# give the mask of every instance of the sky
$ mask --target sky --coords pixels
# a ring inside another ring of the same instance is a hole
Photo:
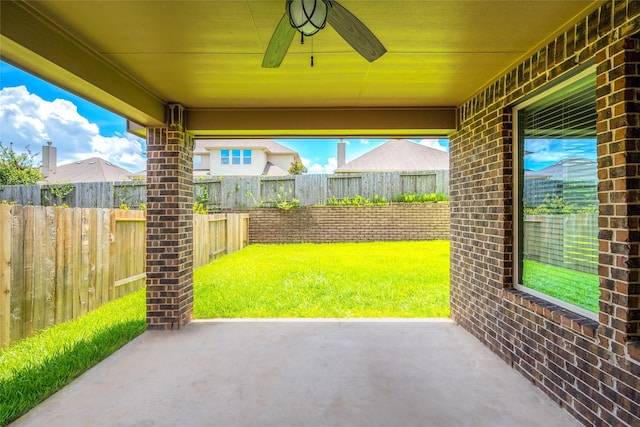
[[[57,149],[58,165],[99,156],[134,173],[146,169],[145,140],[126,132],[126,120],[81,98],[54,86],[7,63],[0,61],[0,140],[5,146],[12,142],[14,150],[23,152],[28,148],[36,156],[34,163],[40,165],[42,147],[50,140]],[[337,164],[337,144],[340,139],[276,139],[276,141],[298,152],[309,173],[332,173]],[[351,161],[388,140],[378,139],[346,138],[346,161]],[[448,152],[448,141],[444,139],[428,139],[414,138],[415,142]]]
[[[524,144],[524,149],[527,154],[524,158],[524,168],[528,170],[539,170],[553,165],[562,160],[574,157],[597,161],[597,145],[595,139],[525,139]]]

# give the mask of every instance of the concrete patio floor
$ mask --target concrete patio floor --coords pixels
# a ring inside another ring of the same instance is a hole
[[[453,322],[444,320],[321,321],[217,321],[195,322],[178,332],[146,332],[15,422],[16,426],[408,426],[575,426],[577,422],[473,337]]]

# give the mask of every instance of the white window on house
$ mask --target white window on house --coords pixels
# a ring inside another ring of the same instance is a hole
[[[224,165],[252,165],[252,150],[247,149],[243,150],[237,149],[222,149],[221,152],[221,164]]]
[[[237,165],[241,164],[241,150],[237,149],[233,149],[235,150],[232,150],[232,163],[233,165]]]
[[[596,140],[596,87],[594,66],[515,107],[516,128],[518,137],[518,152],[515,163],[518,174],[518,182],[515,209],[518,213],[516,250],[518,254],[516,265],[517,288],[591,318],[596,318],[599,311],[597,155]]]
[[[195,155],[193,156],[194,168],[198,168],[202,166],[202,156],[200,155]]]

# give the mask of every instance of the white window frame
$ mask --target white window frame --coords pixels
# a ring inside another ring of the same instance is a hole
[[[593,74],[596,69],[596,65],[587,68],[564,81],[532,97],[521,102],[514,107],[512,112],[513,116],[513,138],[514,144],[513,171],[514,175],[513,204],[514,221],[513,222],[514,240],[513,255],[514,288],[552,303],[584,317],[594,320],[599,320],[599,313],[595,313],[575,305],[522,285],[520,282],[522,261],[521,256],[521,246],[522,196],[521,191],[520,172],[522,165],[522,154],[523,145],[520,140],[520,134],[518,128],[518,117],[521,110],[570,85]]]

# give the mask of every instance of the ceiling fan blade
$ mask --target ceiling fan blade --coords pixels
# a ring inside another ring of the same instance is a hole
[[[334,0],[330,0],[332,6],[327,18],[328,21],[333,27],[343,38],[351,46],[362,56],[370,62],[374,61],[380,57],[386,52],[386,48],[368,28],[361,21],[345,8]]]
[[[285,13],[281,19],[272,36],[263,57],[262,68],[278,68],[282,62],[290,46],[296,32],[296,31],[290,24],[288,15]]]

